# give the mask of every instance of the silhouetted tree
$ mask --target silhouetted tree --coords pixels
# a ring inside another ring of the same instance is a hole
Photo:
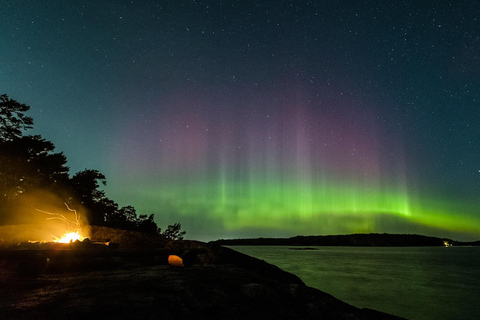
[[[33,123],[33,119],[31,117],[27,117],[24,113],[30,109],[30,107],[15,100],[9,99],[7,95],[5,94],[0,96],[0,141],[6,141],[21,137],[22,135],[22,129],[24,130],[32,128]]]
[[[55,147],[53,143],[44,139],[39,135],[30,135],[24,136],[22,131],[33,128],[33,119],[24,115],[31,107],[9,98],[5,94],[0,96],[0,223],[6,222],[9,215],[18,215],[19,207],[35,206],[35,202],[41,203],[43,199],[35,199],[34,193],[47,191],[50,196],[55,196],[61,205],[66,200],[69,181],[69,170],[66,158],[63,153],[54,153]]]
[[[137,230],[143,232],[153,234],[160,234],[161,230],[157,225],[154,220],[154,214],[152,214],[147,217],[147,215],[140,215],[138,219],[137,220]]]
[[[112,201],[107,198],[104,191],[99,189],[100,184],[106,185],[106,177],[97,170],[86,169],[75,174],[70,180],[70,185],[73,192],[73,196],[72,203],[76,204],[80,203],[87,212],[85,213],[90,224],[94,224],[101,225],[105,224],[105,219],[108,214],[116,211],[118,206]]]
[[[2,186],[8,190],[7,193],[12,194],[12,192],[17,195],[26,192],[30,188],[55,188],[55,184],[64,183],[69,179],[68,175],[69,169],[66,165],[66,157],[61,153],[53,153],[54,147],[53,143],[49,142],[37,135],[33,136],[26,136],[6,141],[0,142],[0,176],[2,180]]]
[[[136,224],[137,222],[137,214],[135,209],[133,206],[129,205],[121,208],[118,210],[118,215],[123,216],[125,221],[130,222]]]
[[[108,198],[103,191],[99,189],[101,184],[106,185],[106,177],[97,170],[84,170],[74,175],[71,179],[71,185],[75,195],[74,198],[78,199],[82,205],[87,211],[86,215],[89,223],[96,225],[102,225],[129,230],[135,230],[155,234],[159,234],[160,230],[155,223],[153,214],[148,217],[145,214],[138,217],[134,207],[129,205],[124,207],[118,208],[118,204]]]
[[[106,225],[113,227],[129,230],[137,230],[137,216],[135,208],[132,206],[127,206],[108,213],[105,217],[105,221]]]
[[[72,209],[79,210],[89,224],[103,225],[132,230],[137,230],[154,234],[159,234],[160,230],[154,221],[154,215],[147,216],[143,215],[138,216],[133,206],[127,206],[119,209],[117,204],[106,196],[104,191],[100,189],[100,185],[106,185],[106,177],[97,170],[86,169],[77,173],[70,178],[66,158],[63,153],[54,153],[55,147],[53,143],[44,139],[40,135],[24,136],[22,130],[33,128],[33,119],[24,115],[31,108],[12,99],[5,95],[0,95],[0,224],[8,222],[10,216],[19,214],[15,208],[24,206],[35,197],[29,197],[37,191],[48,191],[49,199],[55,199],[61,203],[66,202]],[[173,228],[168,232],[173,236],[183,235]],[[41,205],[43,199],[36,199]],[[28,203],[30,207],[36,204]]]
[[[0,95],[0,223],[4,223],[8,220],[8,216],[13,214],[14,201],[19,200],[16,198],[24,192],[23,185],[24,178],[27,170],[25,161],[21,161],[27,157],[19,154],[16,144],[11,141],[18,139],[22,136],[22,129],[30,129],[33,124],[32,118],[23,115],[30,107],[8,98],[7,94]]]
[[[181,225],[180,223],[176,223],[173,225],[169,225],[165,231],[161,234],[164,236],[168,239],[177,240],[183,240],[184,236],[186,233],[186,231],[181,231]]]
[[[123,229],[130,230],[139,231],[152,234],[160,234],[160,230],[157,225],[154,221],[154,216],[152,213],[150,216],[144,215],[137,216],[136,209],[132,206],[125,206],[111,213],[106,216],[105,224],[109,226]]]

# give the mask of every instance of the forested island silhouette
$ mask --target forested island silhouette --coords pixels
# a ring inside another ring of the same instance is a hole
[[[399,234],[377,233],[371,233],[369,234],[330,235],[308,236],[297,236],[289,238],[260,238],[238,239],[222,239],[214,241],[212,243],[229,246],[240,245],[253,246],[257,245],[270,246],[345,246],[386,247],[432,246],[480,246],[480,241],[468,242],[464,242],[456,241],[451,239],[412,234]]]

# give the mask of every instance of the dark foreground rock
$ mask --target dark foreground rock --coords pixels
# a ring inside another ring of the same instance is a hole
[[[216,258],[208,264],[198,264],[191,267],[175,267],[167,265],[121,264],[107,269],[82,272],[48,273],[32,278],[21,277],[12,273],[3,273],[0,278],[0,319],[7,319],[197,319],[397,319],[394,317],[371,310],[358,309],[318,290],[308,287],[297,277],[262,261],[223,247],[210,247],[210,258]]]
[[[221,246],[193,241],[170,241],[108,228],[92,228],[92,239],[101,240],[106,237],[118,241],[120,248],[103,251],[91,251],[95,258],[89,257],[88,251],[80,250],[61,255],[51,255],[53,251],[43,251],[51,257],[49,264],[43,273],[22,275],[17,270],[23,264],[6,256],[17,257],[18,251],[13,255],[6,249],[0,252],[4,255],[0,259],[0,319],[197,319],[382,319],[400,319],[393,316],[371,310],[355,308],[323,292],[307,286],[296,276],[263,261]],[[165,251],[179,253],[193,252],[195,257],[191,267],[176,267],[166,264]],[[16,262],[17,268],[11,268]]]
[[[5,319],[190,319],[384,319],[380,314],[371,316],[366,312],[352,307],[337,300],[326,294],[300,284],[284,284],[257,276],[243,269],[229,265],[199,266],[188,268],[178,268],[162,265],[155,266],[79,274],[51,275],[36,279],[18,279],[2,284],[0,308],[0,318]]]

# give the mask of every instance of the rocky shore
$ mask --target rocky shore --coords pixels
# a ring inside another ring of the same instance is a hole
[[[372,310],[355,308],[323,292],[307,286],[297,277],[265,262],[221,246],[192,241],[174,241],[162,244],[165,249],[176,251],[181,250],[198,252],[193,265],[188,267],[176,267],[159,260],[143,261],[115,259],[107,263],[89,264],[88,271],[78,267],[60,272],[47,272],[29,277],[21,276],[10,270],[3,270],[0,274],[0,318],[7,319],[162,319],[399,319],[393,316]],[[139,237],[133,237],[137,246]]]

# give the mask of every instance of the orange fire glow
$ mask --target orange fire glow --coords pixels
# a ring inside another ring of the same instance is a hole
[[[74,219],[70,219],[66,217],[66,215],[58,213],[53,212],[49,212],[38,209],[35,210],[44,213],[48,215],[47,220],[58,220],[64,222],[67,230],[65,232],[61,237],[57,237],[53,235],[51,236],[55,239],[52,241],[59,243],[69,243],[77,241],[82,241],[86,238],[80,234],[81,229],[80,218],[76,210],[70,208],[67,203],[64,203],[69,213],[74,214]]]
[[[79,234],[79,231],[75,231],[77,232],[71,232],[64,234],[61,238],[53,237],[55,238],[54,242],[63,243],[68,243],[78,241],[83,241],[84,239],[84,237]]]

